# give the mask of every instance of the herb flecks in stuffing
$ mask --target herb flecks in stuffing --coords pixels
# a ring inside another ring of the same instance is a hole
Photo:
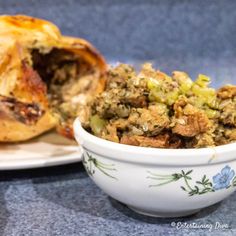
[[[90,131],[97,136],[111,141],[138,146],[164,148],[196,148],[214,146],[230,143],[236,141],[236,86],[231,85],[227,85],[221,88],[217,91],[209,86],[210,82],[210,78],[204,75],[200,74],[194,82],[186,73],[178,71],[173,72],[171,77],[162,72],[154,70],[150,64],[146,63],[138,74],[131,66],[123,64],[109,70],[105,91],[95,98],[92,107],[92,114],[90,120]]]

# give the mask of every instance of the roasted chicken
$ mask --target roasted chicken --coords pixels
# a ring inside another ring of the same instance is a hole
[[[55,25],[47,21],[22,15],[11,16],[5,15],[0,17],[0,131],[0,142],[14,142],[27,140],[54,128],[67,137],[73,138],[72,122],[78,115],[83,123],[87,125],[90,112],[89,105],[92,97],[103,90],[104,84],[104,77],[106,73],[106,64],[103,58],[91,44],[82,39],[63,36]]]

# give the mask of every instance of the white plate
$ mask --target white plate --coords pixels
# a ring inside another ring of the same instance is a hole
[[[0,144],[0,170],[9,170],[24,169],[40,167],[52,166],[59,165],[81,161],[81,153],[78,146],[75,141],[71,141],[53,132],[50,132],[32,140],[27,142],[14,144]]]

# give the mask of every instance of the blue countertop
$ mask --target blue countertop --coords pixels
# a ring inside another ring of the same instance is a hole
[[[147,60],[153,62],[155,66],[169,73],[173,70],[185,70],[194,78],[198,73],[204,73],[212,77],[215,87],[230,82],[235,84],[236,64],[236,1],[232,0],[219,1],[215,0],[200,0],[196,1],[178,0],[132,0],[128,1],[122,0],[103,0],[99,1],[91,0],[55,0],[51,1],[43,0],[9,0],[0,2],[0,14],[26,14],[51,20],[59,26],[64,34],[78,36],[86,39],[93,43],[103,54],[110,61],[114,62],[118,61],[139,63]],[[191,217],[174,219],[162,219],[147,217],[136,214],[120,203],[110,198],[94,185],[85,172],[81,163],[65,166],[31,170],[0,172],[0,235],[7,236],[28,235],[32,236],[57,235],[107,236],[124,235],[189,235],[221,235],[236,235],[236,194],[232,195],[223,202],[206,209]]]
[[[81,163],[58,167],[30,170],[0,172],[0,235],[7,236],[29,235],[32,236],[53,235],[70,236],[78,235],[85,236],[89,235],[94,236],[100,236],[107,235],[111,236],[136,235],[166,235],[212,235],[227,236],[236,234],[236,194],[232,195],[224,201],[211,207],[204,209],[197,214],[186,218],[162,219],[148,217],[136,214],[124,205],[112,199],[95,186],[85,172]]]

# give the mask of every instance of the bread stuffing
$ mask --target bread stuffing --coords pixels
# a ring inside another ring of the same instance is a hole
[[[92,104],[92,111],[89,125],[84,127],[97,136],[115,142],[137,146],[161,148],[198,148],[216,146],[225,144],[236,141],[236,86],[231,85],[227,85],[217,90],[209,87],[210,82],[210,78],[205,75],[200,74],[195,81],[191,80],[188,74],[184,72],[176,71],[170,76],[154,69],[151,64],[145,63],[140,72],[136,72],[131,65],[121,64],[114,68],[110,68],[104,91],[95,98]]]

